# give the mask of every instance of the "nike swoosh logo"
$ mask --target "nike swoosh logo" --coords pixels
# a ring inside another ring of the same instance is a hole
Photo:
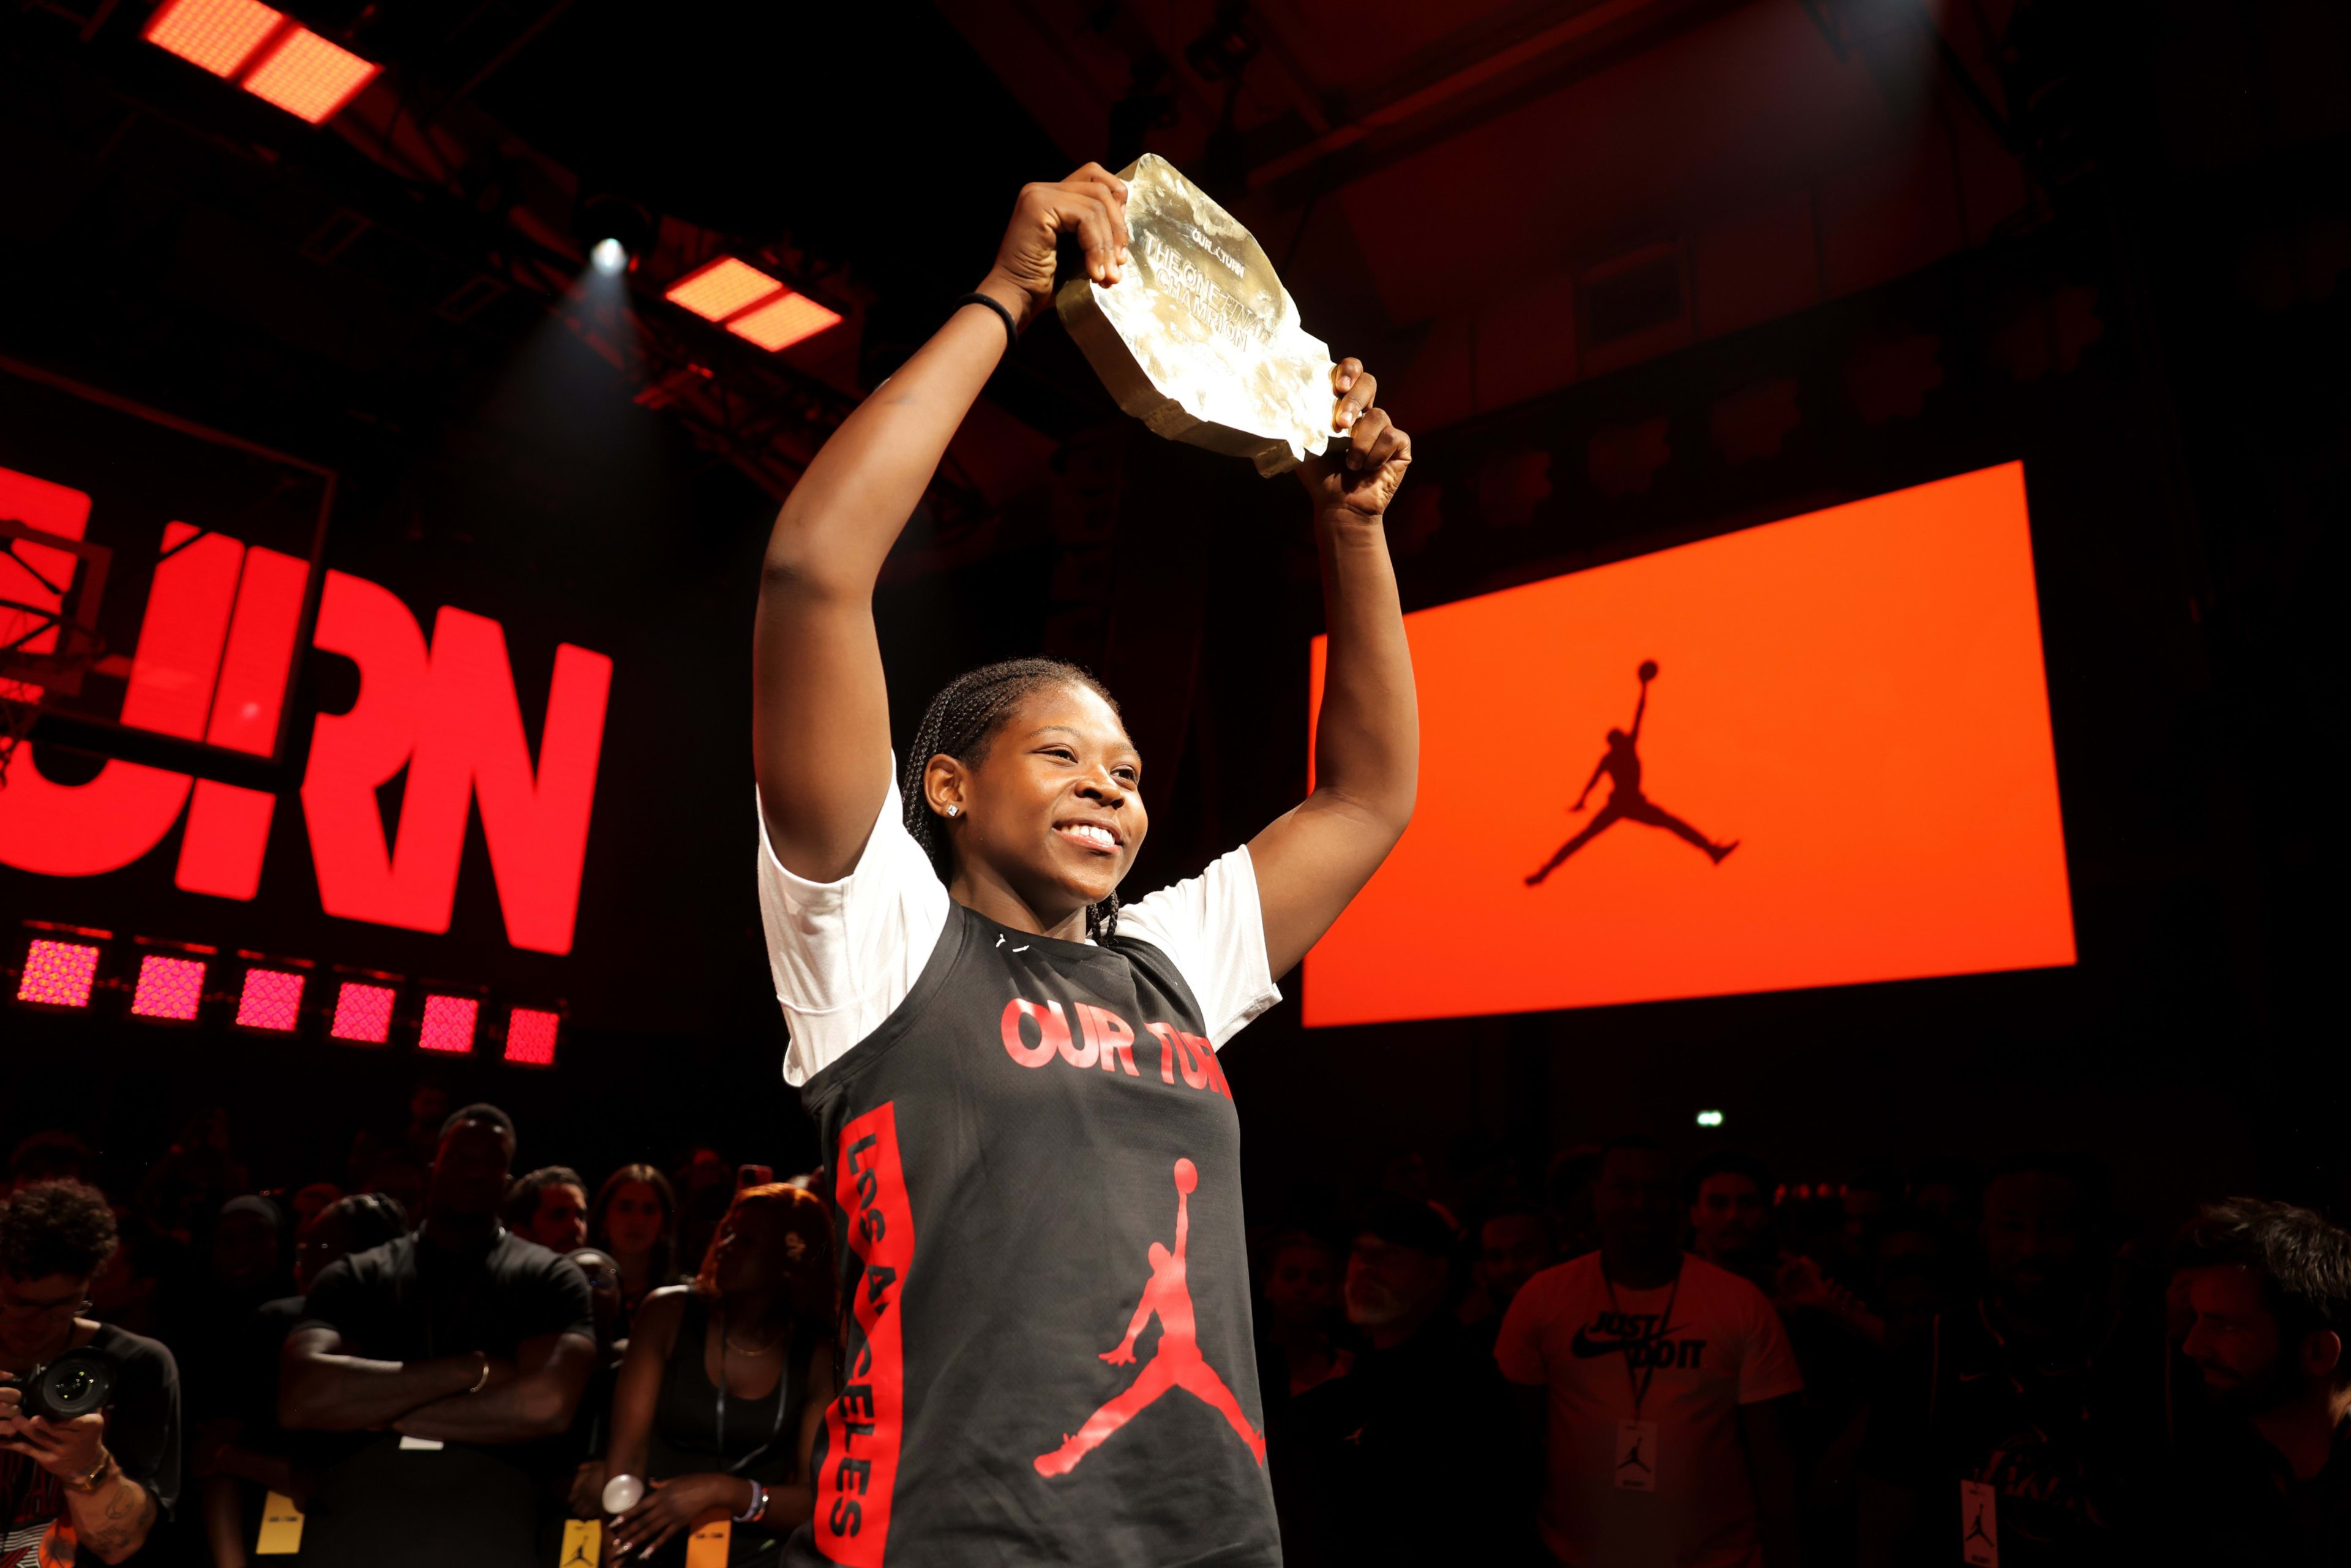
[[[1592,1339],[1587,1329],[1578,1328],[1571,1342],[1571,1353],[1579,1359],[1591,1359],[1655,1343],[1680,1331],[1678,1325],[1670,1325],[1651,1335],[1639,1338]]]

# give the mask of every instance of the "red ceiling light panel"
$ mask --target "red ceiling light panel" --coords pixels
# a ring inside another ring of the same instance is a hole
[[[245,78],[243,84],[247,90],[313,124],[329,120],[380,72],[381,68],[303,28],[291,29]]]
[[[839,314],[801,295],[787,292],[778,298],[749,310],[726,323],[727,329],[770,351],[778,351],[831,328],[841,319]]]
[[[426,996],[418,1042],[420,1049],[442,1053],[461,1054],[471,1052],[480,1004],[475,998],[440,995]]]
[[[515,1007],[509,1015],[504,1060],[511,1063],[536,1066],[553,1066],[559,1017],[552,1011]]]
[[[278,1032],[291,1032],[298,1025],[306,977],[298,972],[254,967],[246,971],[235,1019],[238,1027]]]
[[[44,1006],[78,1009],[89,1006],[100,953],[96,946],[42,938],[30,942],[16,997],[16,1000]]]
[[[723,256],[678,279],[664,295],[669,301],[713,321],[721,321],[745,308],[778,292],[783,287],[780,281],[733,256]]]
[[[363,1044],[388,1043],[395,991],[389,987],[346,980],[340,988],[329,1033],[332,1039]]]
[[[285,17],[283,14],[255,0],[169,0],[155,12],[142,36],[149,41],[222,78],[235,80],[249,92],[313,124],[328,120],[381,72],[381,68]]]
[[[232,78],[266,39],[278,30],[285,18],[281,13],[255,0],[172,0],[155,12],[143,35],[147,40],[220,77]]]
[[[772,352],[778,351],[825,330],[841,321],[840,314],[789,288],[770,275],[734,256],[721,256],[682,277],[666,291],[664,298]]]
[[[200,960],[151,954],[143,956],[131,1009],[132,1016],[166,1021],[191,1022],[196,1019],[207,965]]]

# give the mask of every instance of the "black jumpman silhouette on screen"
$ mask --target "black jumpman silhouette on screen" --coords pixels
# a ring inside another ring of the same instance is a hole
[[[1604,774],[1611,781],[1611,795],[1593,820],[1556,852],[1541,869],[1524,879],[1529,887],[1540,884],[1549,874],[1594,838],[1619,821],[1627,820],[1667,830],[1707,854],[1717,865],[1738,846],[1739,841],[1719,843],[1708,841],[1698,830],[1649,800],[1641,791],[1642,765],[1636,748],[1645,715],[1648,686],[1659,671],[1656,661],[1643,661],[1636,673],[1642,686],[1630,732],[1611,728],[1607,734],[1607,748],[1570,810],[1582,812],[1592,791]]]

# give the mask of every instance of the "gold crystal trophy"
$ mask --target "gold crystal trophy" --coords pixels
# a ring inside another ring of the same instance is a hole
[[[1119,176],[1127,183],[1131,264],[1116,285],[1101,287],[1081,272],[1061,283],[1055,299],[1060,317],[1121,407],[1159,435],[1251,459],[1262,476],[1285,472],[1329,444],[1333,366],[1325,343],[1303,331],[1296,308],[1266,255],[1248,230],[1163,158],[1146,152]]]

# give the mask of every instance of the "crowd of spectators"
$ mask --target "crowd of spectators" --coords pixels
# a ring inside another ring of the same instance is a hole
[[[1397,1563],[1902,1568],[1914,1564],[2351,1564],[2351,1236],[2311,1210],[2245,1197],[2204,1206],[2168,1244],[2126,1226],[2095,1163],[2057,1155],[1931,1161],[1790,1186],[1756,1158],[1721,1152],[1683,1167],[1655,1139],[1631,1134],[1533,1166],[1475,1148],[1436,1181],[1416,1156],[1389,1160],[1353,1195],[1311,1188],[1254,1233],[1258,1380],[1286,1559],[1297,1568]],[[450,1106],[423,1088],[401,1134],[360,1138],[342,1179],[256,1193],[223,1115],[206,1113],[136,1182],[112,1191],[88,1147],[68,1133],[39,1133],[16,1146],[0,1213],[0,1568],[94,1558],[235,1567],[287,1550],[335,1564],[684,1563],[690,1533],[726,1520],[727,1562],[767,1564],[816,1504],[808,1461],[834,1385],[833,1217],[820,1173],[782,1182],[700,1148],[673,1171],[629,1163],[593,1183],[568,1166],[515,1170],[523,1133],[495,1105]]]

